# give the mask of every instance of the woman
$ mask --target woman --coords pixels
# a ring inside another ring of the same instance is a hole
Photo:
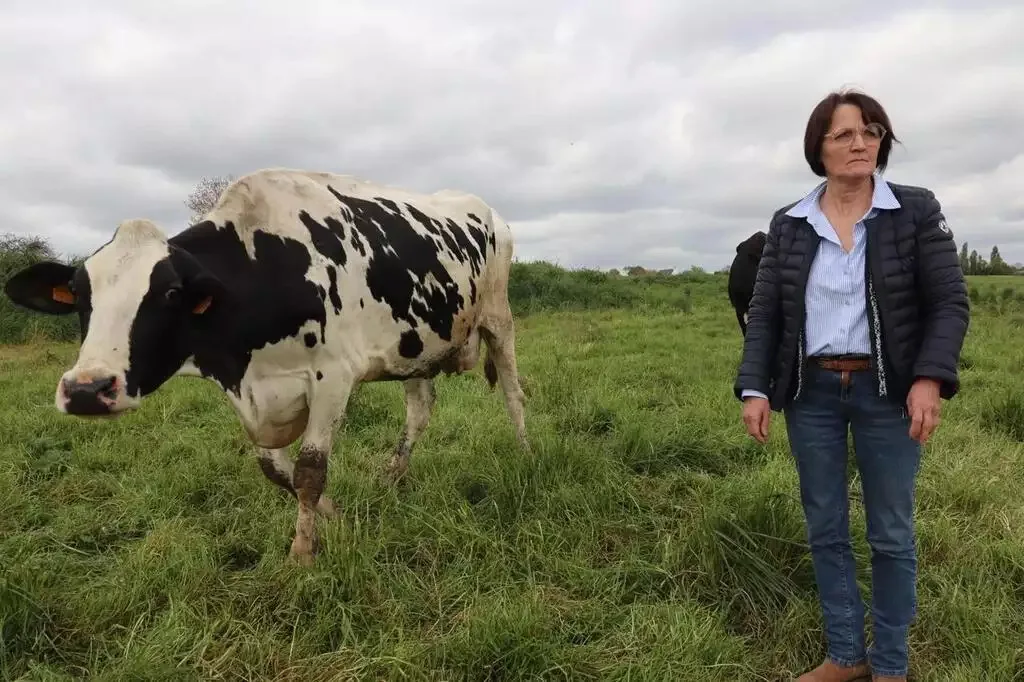
[[[913,519],[914,489],[921,448],[939,424],[940,399],[950,399],[959,391],[958,361],[969,320],[968,297],[955,243],[934,194],[928,189],[885,182],[882,178],[895,137],[886,111],[875,99],[853,90],[830,93],[813,109],[806,126],[803,152],[812,172],[826,180],[801,200],[780,209],[773,215],[750,306],[743,355],[733,391],[743,402],[743,419],[749,434],[764,444],[768,436],[771,411],[783,411],[791,449],[795,460],[829,654],[822,664],[798,678],[799,682],[842,682],[870,677],[880,681],[906,680],[908,665],[907,632],[916,614],[916,557]],[[852,431],[856,459],[862,481],[868,540],[871,548],[873,647],[866,651],[864,628],[865,608],[856,583],[854,559],[850,548],[846,466],[848,430]]]

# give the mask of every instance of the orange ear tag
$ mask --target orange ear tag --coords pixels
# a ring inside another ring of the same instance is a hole
[[[76,299],[74,295],[66,285],[54,286],[52,292],[52,299],[57,302],[68,304],[74,304]]]
[[[208,309],[212,302],[212,296],[207,296],[194,307],[192,312],[195,314],[202,314]]]

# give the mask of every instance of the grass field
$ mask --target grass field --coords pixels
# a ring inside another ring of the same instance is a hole
[[[518,342],[534,455],[519,453],[499,394],[488,390],[480,372],[439,380],[435,415],[413,458],[406,487],[396,491],[379,485],[376,476],[398,435],[404,413],[398,384],[364,386],[356,396],[329,465],[328,493],[344,511],[341,520],[319,525],[325,545],[313,570],[301,570],[286,561],[296,505],[263,477],[226,401],[209,383],[174,379],[133,415],[109,423],[60,418],[51,405],[55,380],[75,356],[73,343],[0,346],[0,672],[6,679],[187,680],[427,680],[787,680],[824,656],[813,578],[782,416],[773,414],[771,441],[763,448],[745,435],[731,386],[742,342],[719,276],[646,307],[608,299],[609,310],[536,311],[519,319]],[[926,450],[919,487],[920,611],[911,642],[914,679],[980,682],[1024,680],[1024,348],[1024,278],[980,278],[970,284],[977,304],[964,355],[964,393],[945,406],[944,421]],[[858,482],[852,478],[853,530],[863,590],[871,585]]]

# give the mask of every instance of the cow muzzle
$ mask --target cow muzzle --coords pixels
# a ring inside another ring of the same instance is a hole
[[[103,372],[71,372],[62,377],[57,389],[56,402],[57,409],[66,414],[85,417],[116,415],[134,406],[126,394],[124,378],[116,374]]]

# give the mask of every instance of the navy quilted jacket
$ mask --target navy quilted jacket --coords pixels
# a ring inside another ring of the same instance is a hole
[[[951,399],[959,390],[958,361],[970,320],[967,289],[954,240],[934,193],[925,188],[889,183],[902,208],[883,212],[869,220],[866,273],[868,318],[871,331],[872,369],[878,377],[882,396],[903,404],[915,377],[930,377],[941,381],[941,397]],[[772,409],[778,411],[801,393],[804,359],[804,290],[820,237],[806,220],[786,215],[792,203],[774,212],[749,309],[748,329],[733,392],[739,400],[744,389],[755,389],[769,396]]]

